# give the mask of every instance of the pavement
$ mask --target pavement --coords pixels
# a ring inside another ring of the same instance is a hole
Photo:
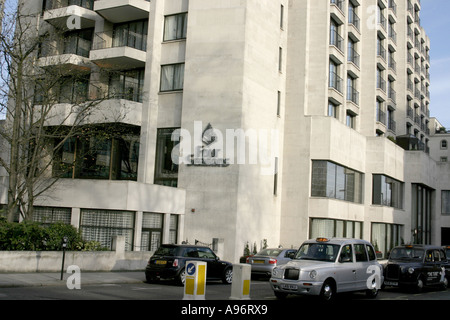
[[[61,280],[61,272],[51,272],[47,273],[43,272],[38,273],[0,273],[0,288],[27,287],[52,286],[67,286],[67,279],[73,275],[70,273],[63,273],[63,280]],[[81,284],[85,285],[100,284],[110,284],[141,283],[145,281],[145,276],[144,271],[111,271],[109,272],[81,272],[79,275]]]

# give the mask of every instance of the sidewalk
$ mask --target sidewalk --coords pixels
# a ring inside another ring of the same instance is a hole
[[[57,286],[59,285],[66,286],[67,279],[72,275],[68,273],[63,273],[63,280],[61,280],[61,273],[56,273],[53,272],[49,273],[0,273],[0,288],[24,287],[47,286]],[[141,283],[145,281],[145,276],[144,271],[125,271],[121,272],[117,271],[112,271],[110,272],[81,272],[80,279],[82,285],[101,284],[135,283]]]

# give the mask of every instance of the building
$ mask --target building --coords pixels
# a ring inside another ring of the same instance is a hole
[[[434,157],[438,149],[430,115],[430,42],[420,23],[420,0],[227,1],[217,0],[97,0],[27,1],[28,10],[36,14],[40,31],[63,33],[40,51],[37,62],[42,68],[63,67],[84,73],[84,97],[93,96],[100,90],[109,94],[91,120],[109,131],[112,125],[125,132],[123,137],[115,137],[67,172],[50,197],[42,197],[36,207],[42,216],[56,215],[81,228],[85,237],[108,243],[110,235],[119,232],[127,234],[128,250],[154,250],[160,242],[197,242],[211,244],[223,258],[237,262],[246,244],[298,247],[305,239],[318,236],[338,236],[364,238],[372,242],[384,256],[393,245],[403,242],[441,243],[441,230],[448,238],[448,221],[449,166]],[[56,158],[76,161],[77,151],[87,147],[80,141],[70,141]],[[74,94],[73,84],[65,90]]]

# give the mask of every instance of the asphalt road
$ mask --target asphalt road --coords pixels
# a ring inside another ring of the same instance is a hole
[[[82,285],[80,289],[69,289],[65,286],[54,286],[14,288],[0,288],[0,300],[176,300],[183,300],[184,292],[184,288],[176,285],[171,282],[161,281],[160,283],[154,284],[149,284],[144,282],[132,284],[112,284]],[[380,292],[376,300],[383,301],[406,300],[450,300],[450,289],[445,291],[430,289],[426,289],[421,293],[418,294],[393,288],[386,288]],[[262,280],[251,282],[250,296],[251,300],[260,301],[276,301],[268,281]],[[206,300],[229,300],[231,293],[231,286],[222,284],[221,282],[208,282],[205,295]],[[363,301],[367,299],[364,293],[353,293],[349,294],[342,294],[337,296],[337,301],[347,301],[351,300],[358,301]],[[294,296],[289,296],[287,300],[293,302],[311,302],[315,300],[313,297]]]

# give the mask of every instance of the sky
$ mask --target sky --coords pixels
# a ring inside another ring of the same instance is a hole
[[[450,0],[421,0],[421,9],[420,13],[421,23],[431,41],[430,50],[431,65],[430,74],[430,92],[431,96],[430,105],[430,109],[431,117],[437,118],[440,123],[448,130],[450,129],[450,105],[447,101],[450,94],[450,18],[449,14],[450,10]]]

